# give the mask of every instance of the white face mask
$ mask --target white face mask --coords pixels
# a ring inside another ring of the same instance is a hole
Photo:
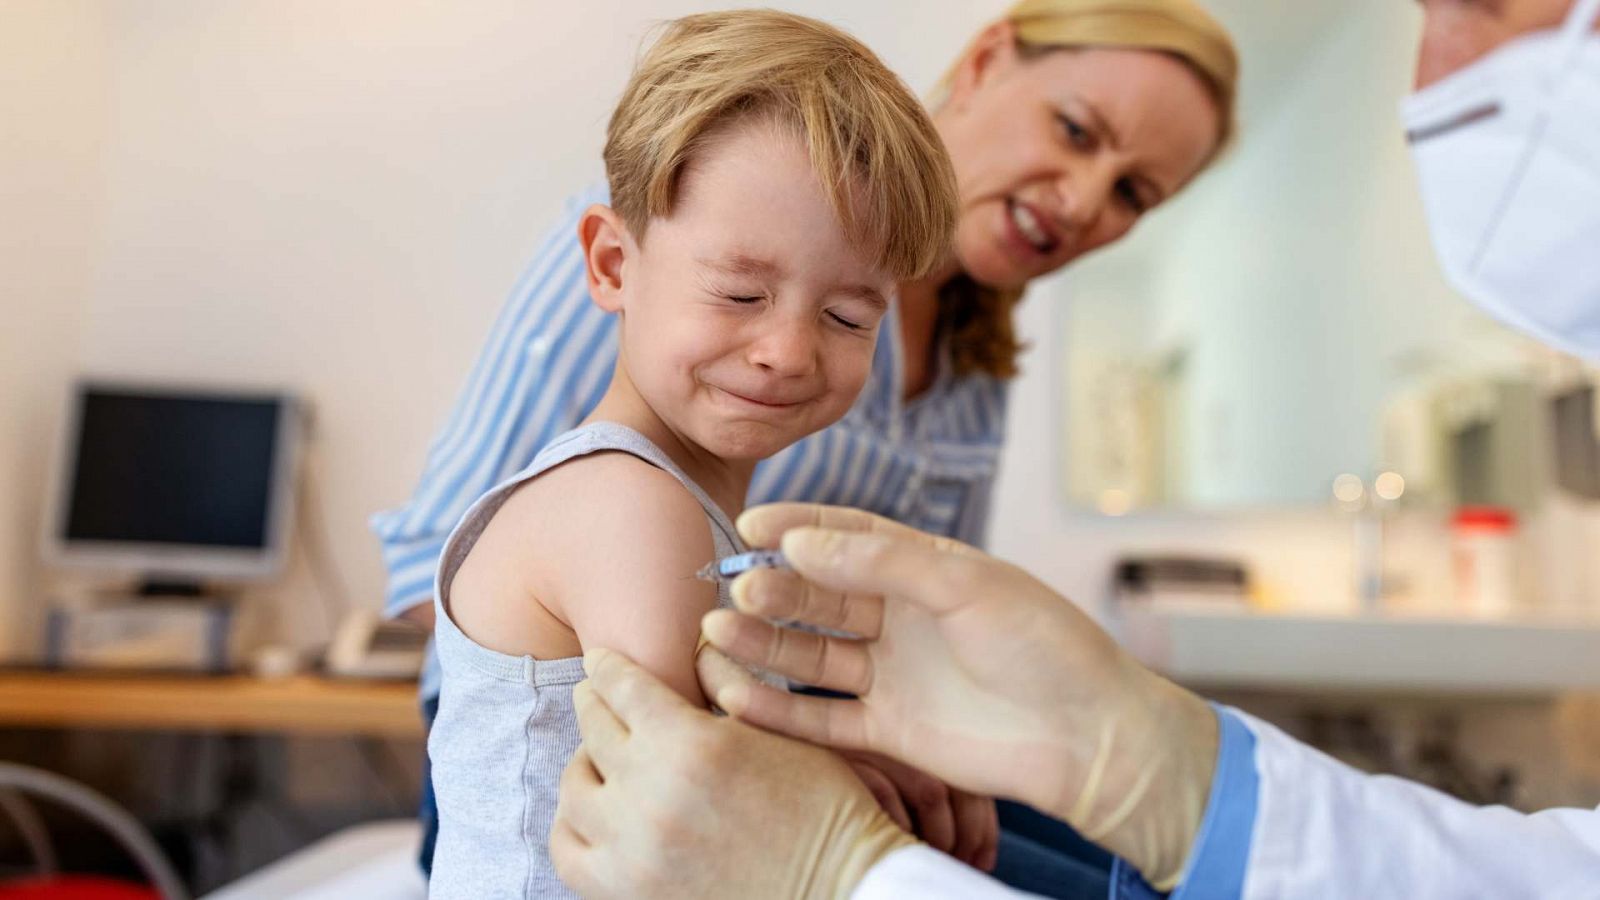
[[[1402,112],[1419,176],[1430,231],[1447,278],[1458,290],[1495,317],[1556,347],[1592,359],[1600,359],[1600,36],[1590,33],[1600,16],[1600,0],[1577,0],[1562,29],[1523,37],[1406,99]]]

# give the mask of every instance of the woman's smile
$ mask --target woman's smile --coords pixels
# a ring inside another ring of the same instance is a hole
[[[1005,202],[1005,221],[1012,238],[1021,241],[1040,258],[1047,258],[1058,250],[1061,244],[1061,238],[1054,223],[1034,206],[1014,198],[1008,198]]]

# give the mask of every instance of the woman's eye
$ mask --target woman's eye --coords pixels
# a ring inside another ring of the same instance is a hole
[[[736,303],[743,304],[750,304],[758,302],[764,298],[757,296],[744,296],[724,295],[730,300]]]
[[[1058,113],[1057,118],[1067,139],[1076,147],[1085,148],[1089,145],[1091,137],[1086,129],[1081,126],[1071,117],[1063,113]]]
[[[845,318],[835,313],[830,312],[829,316],[843,326],[851,330],[861,330],[867,327],[863,325]]]

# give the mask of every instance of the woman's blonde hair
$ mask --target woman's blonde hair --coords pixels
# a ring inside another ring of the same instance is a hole
[[[604,156],[613,205],[637,240],[643,240],[651,217],[671,215],[683,172],[707,141],[733,123],[765,118],[793,128],[807,146],[812,168],[848,236],[869,252],[879,267],[901,281],[923,276],[949,256],[957,217],[954,172],[929,116],[914,94],[861,43],[834,27],[809,18],[767,10],[743,10],[690,15],[671,22],[638,63],[609,124]]]
[[[1220,118],[1220,136],[1205,164],[1213,162],[1233,136],[1239,68],[1237,52],[1227,31],[1194,0],[1021,0],[1009,8],[1003,19],[1014,26],[1019,51],[1027,58],[1058,49],[1109,47],[1150,50],[1170,54],[1188,65],[1202,81],[1216,103]],[[962,274],[941,289],[941,313],[957,374],[982,373],[1005,379],[1017,373],[1016,360],[1023,347],[1014,334],[1013,312],[1023,290],[999,290],[978,284]],[[947,94],[955,69],[950,70],[936,92],[935,105]]]

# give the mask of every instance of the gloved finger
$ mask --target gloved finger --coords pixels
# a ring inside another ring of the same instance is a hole
[[[741,536],[751,547],[772,548],[778,546],[784,533],[790,529],[808,527],[842,531],[873,533],[904,537],[938,549],[964,554],[982,555],[976,548],[952,539],[927,533],[890,519],[855,508],[809,503],[781,502],[761,505],[746,510],[737,520],[736,526]]]
[[[881,632],[883,604],[881,596],[866,594],[853,594],[827,589],[805,579],[790,570],[758,568],[744,573],[734,580],[730,588],[733,602],[741,611],[769,619],[797,621],[816,626],[848,632],[869,639],[877,638]]]
[[[613,835],[614,829],[606,816],[603,793],[603,782],[584,746],[580,746],[563,771],[558,784],[558,801],[555,820],[566,824],[569,829],[586,844],[604,843]]]
[[[942,549],[917,538],[884,534],[860,533],[799,527],[786,532],[780,545],[789,563],[800,575],[824,588],[849,593],[893,595],[935,613],[948,612],[972,601],[1003,564],[987,557]]]
[[[863,751],[869,749],[866,744],[865,711],[858,700],[796,694],[761,682],[742,665],[711,644],[696,657],[696,670],[703,692],[715,705],[735,718],[764,729],[840,750]]]
[[[956,840],[951,855],[973,867],[983,869],[983,861],[997,847],[999,827],[994,799],[952,789],[951,794],[956,826]]]
[[[719,696],[733,692],[736,688],[745,689],[760,682],[747,669],[727,656],[708,641],[697,653],[695,660],[696,672],[703,694],[715,705],[725,712],[729,712],[718,700]]]
[[[785,531],[798,527],[821,527],[853,531],[882,531],[913,530],[897,522],[859,509],[814,503],[792,502],[780,502],[760,505],[748,509],[738,517],[735,524],[742,538],[752,547],[771,548],[776,547]]]
[[[859,641],[814,634],[774,625],[732,610],[721,609],[709,612],[702,618],[702,631],[710,645],[734,658],[809,685],[854,694],[864,694],[871,686],[872,662],[867,650]]]
[[[580,750],[593,759],[594,767],[602,781],[608,772],[614,773],[623,764],[629,735],[627,730],[604,700],[600,698],[588,679],[574,686],[572,698],[583,743]]]
[[[656,720],[689,714],[706,714],[688,704],[682,696],[622,653],[603,648],[595,648],[584,653],[584,667],[596,698],[604,702],[625,729],[631,733]]]
[[[882,772],[870,764],[859,760],[846,759],[849,764],[883,810],[901,829],[910,832],[913,828],[912,819],[895,784]]]
[[[868,746],[864,705],[859,700],[831,698],[797,694],[759,682],[719,650],[711,647],[697,657],[697,672],[708,697],[720,708],[740,720],[764,729],[837,749],[848,750],[875,749]]]

